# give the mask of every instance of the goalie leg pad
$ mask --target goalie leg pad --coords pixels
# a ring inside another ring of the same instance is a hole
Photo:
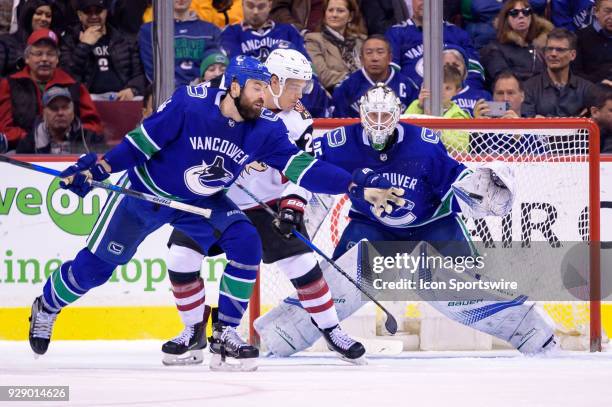
[[[311,317],[301,306],[297,293],[293,293],[278,306],[256,320],[254,324],[256,330],[269,351],[278,356],[288,356],[312,346],[317,339],[321,337],[321,333],[312,322]],[[339,320],[345,319],[355,312],[365,304],[362,300],[360,292],[339,273],[329,265],[323,265],[322,272],[332,294]],[[353,247],[337,260],[337,264],[345,271],[356,278],[357,272],[357,264],[359,245]]]

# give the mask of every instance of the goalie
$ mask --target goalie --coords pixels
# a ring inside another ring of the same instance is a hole
[[[440,139],[439,132],[399,122],[400,102],[391,89],[382,84],[377,84],[362,97],[360,109],[361,123],[334,129],[313,143],[315,156],[351,172],[362,166],[371,168],[396,186],[404,189],[405,207],[394,207],[390,214],[378,215],[369,205],[353,200],[349,214],[350,222],[344,231],[332,257],[346,263],[346,257],[356,258],[353,247],[361,240],[376,241],[428,241],[437,252],[445,256],[467,256],[474,255],[470,238],[458,212],[470,217],[503,216],[511,210],[514,197],[514,176],[511,168],[500,162],[487,163],[472,171],[449,156]],[[480,301],[476,307],[472,304],[459,311],[455,305],[451,310],[447,302],[428,297],[434,307],[449,318],[508,341],[523,353],[536,354],[555,346],[552,323],[531,304],[525,303],[524,296],[519,296],[524,300],[507,301],[504,306],[496,306],[497,301]],[[293,331],[296,325],[306,338],[306,325],[301,323],[302,313],[290,309],[286,302],[258,319],[255,325],[264,343],[279,354],[292,353],[270,334],[269,326],[277,326],[276,330]],[[353,302],[344,301],[346,308],[338,306],[339,315],[345,318],[363,305],[359,296],[353,296]],[[328,278],[333,294],[347,292],[343,279],[336,280],[340,286],[334,286]],[[479,318],[459,318],[460,313],[478,313]],[[285,316],[292,313],[292,321]]]

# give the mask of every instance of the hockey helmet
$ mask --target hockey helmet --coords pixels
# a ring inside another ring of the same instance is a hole
[[[361,122],[366,132],[371,145],[375,149],[380,151],[385,148],[389,138],[391,137],[399,120],[401,112],[401,102],[392,89],[382,83],[378,83],[368,90],[365,95],[360,98],[360,112]]]
[[[286,48],[277,48],[271,52],[264,63],[271,75],[279,77],[280,89],[277,95],[272,88],[269,88],[277,108],[281,109],[279,99],[284,90],[287,79],[296,79],[306,81],[303,91],[307,93],[312,86],[312,81],[313,71],[310,61],[302,54],[297,50]]]
[[[249,56],[240,55],[231,59],[224,75],[224,88],[229,89],[233,80],[237,81],[241,88],[245,86],[248,80],[253,79],[269,83],[271,76],[266,66],[254,58]]]

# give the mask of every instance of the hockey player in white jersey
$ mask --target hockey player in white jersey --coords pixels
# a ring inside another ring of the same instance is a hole
[[[426,250],[435,251],[445,256],[466,256],[474,255],[470,237],[459,216],[459,212],[468,217],[503,216],[511,210],[514,197],[514,176],[511,168],[500,162],[486,163],[472,172],[448,155],[436,131],[399,122],[400,101],[386,85],[378,84],[367,92],[361,101],[361,123],[335,129],[313,143],[315,156],[350,171],[358,166],[366,165],[396,185],[402,184],[407,207],[397,207],[389,214],[377,216],[369,205],[352,200],[348,226],[344,230],[333,256],[340,261],[346,260],[344,255],[356,257],[355,244],[363,239],[380,241],[428,242],[429,246],[417,245],[412,255],[421,256]],[[556,341],[552,322],[523,295],[517,295],[510,298],[485,292],[477,301],[444,301],[430,293],[418,292],[421,296],[447,317],[474,328],[508,341],[524,354],[536,354],[554,348]],[[283,332],[302,332],[304,337],[308,337],[305,315],[287,307],[283,303],[255,322],[263,342],[276,353],[285,354],[302,349],[289,349],[274,336],[274,329],[264,329],[270,325]],[[340,317],[346,317],[362,306],[361,296],[346,296],[354,301],[347,300],[337,306]],[[330,286],[335,295],[349,292],[352,288],[338,287],[329,279]],[[482,276],[464,274],[464,278],[476,280]]]
[[[262,163],[252,163],[236,181],[278,211],[278,221],[265,212],[253,199],[235,185],[230,188],[227,195],[250,219],[257,229],[263,244],[263,262],[267,264],[274,263],[282,270],[296,288],[302,306],[327,342],[330,349],[336,352],[344,359],[353,363],[362,363],[365,350],[362,345],[351,338],[340,328],[337,313],[327,284],[312,250],[292,235],[292,229],[297,228],[301,233],[307,234],[303,218],[305,206],[311,196],[308,191],[290,182],[278,171]],[[167,261],[172,288],[185,329],[179,336],[162,345],[163,363],[169,365],[202,363],[202,349],[206,346],[204,310],[204,286],[199,274],[204,253],[197,243],[175,228],[168,243],[170,247]],[[312,140],[312,118],[300,101],[303,91],[312,77],[311,63],[299,51],[288,49],[277,49],[270,54],[265,63],[272,76],[271,84],[266,91],[265,107],[275,111],[285,124],[294,143],[306,151]]]

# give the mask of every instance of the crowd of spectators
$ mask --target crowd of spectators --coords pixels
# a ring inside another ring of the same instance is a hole
[[[293,48],[310,58],[315,74],[312,86],[306,90],[302,101],[314,117],[359,117],[359,98],[375,83],[383,82],[396,92],[406,113],[427,113],[424,102],[431,92],[423,87],[423,34],[424,0],[174,0],[175,86],[197,84],[222,75],[231,57],[244,54],[263,60],[276,48]],[[155,79],[152,0],[0,0],[0,151],[35,152],[75,152],[103,145],[101,121],[93,101],[146,101]],[[443,116],[455,118],[492,117],[491,102],[505,102],[507,110],[496,117],[592,117],[602,129],[602,151],[612,151],[611,126],[612,99],[612,0],[444,0],[443,42],[444,86]],[[74,140],[75,148],[66,147]]]

